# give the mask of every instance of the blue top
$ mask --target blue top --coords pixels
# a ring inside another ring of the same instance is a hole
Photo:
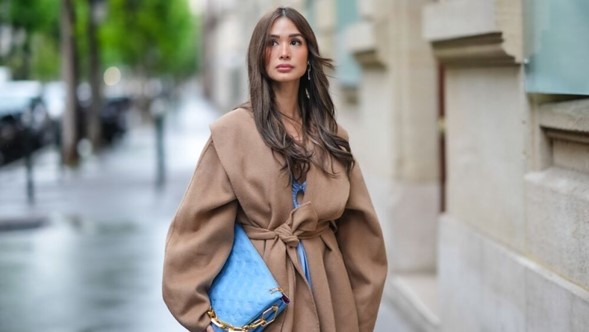
[[[302,192],[304,195],[304,193],[306,189],[306,181],[302,183],[295,182],[297,181],[293,179],[292,188],[292,196],[293,204],[294,208],[298,208],[300,205],[297,198],[298,193]]]
[[[301,241],[297,246],[297,251],[300,264],[310,287],[311,284],[311,278],[306,253]],[[302,183],[297,182],[293,177],[292,182],[292,196],[293,204],[294,208],[298,208],[300,205],[298,201],[297,197],[299,193],[305,193],[306,187],[306,181]]]

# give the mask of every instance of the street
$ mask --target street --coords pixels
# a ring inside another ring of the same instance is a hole
[[[161,189],[156,186],[156,146],[154,130],[151,126],[135,125],[122,141],[113,147],[85,160],[77,170],[60,169],[57,152],[51,147],[35,155],[35,204],[27,204],[25,168],[21,162],[0,169],[0,225],[16,229],[0,232],[0,332],[31,332],[40,330],[48,332],[148,331],[184,331],[168,312],[161,298],[161,273],[165,238],[168,225],[187,185],[201,150],[208,136],[208,124],[219,114],[194,93],[185,93],[179,106],[168,111],[165,127],[166,183]],[[376,331],[391,331],[395,323],[392,311],[383,304]],[[400,325],[395,331],[409,331]]]
[[[180,105],[184,108],[169,113],[166,125],[166,162],[168,177],[164,188],[158,189],[155,183],[156,166],[154,130],[148,126],[137,126],[116,146],[84,162],[78,170],[60,170],[57,153],[50,148],[35,155],[35,205],[27,205],[25,173],[23,164],[10,165],[0,170],[0,223],[25,224],[30,220],[42,218],[47,221],[39,228],[0,232],[0,332],[65,331],[183,331],[168,312],[161,298],[161,269],[165,237],[168,225],[181,198],[208,133],[208,124],[215,116],[214,111],[199,100],[193,99]]]

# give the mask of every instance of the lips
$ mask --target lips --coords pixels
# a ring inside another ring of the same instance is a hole
[[[290,65],[286,64],[282,64],[277,66],[276,65],[276,69],[280,72],[286,72],[291,71],[294,67]]]

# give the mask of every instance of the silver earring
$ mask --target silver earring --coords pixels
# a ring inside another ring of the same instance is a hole
[[[310,75],[311,71],[311,67],[309,61],[308,64],[308,74],[307,76],[309,81],[311,80]]]
[[[307,99],[310,99],[310,95],[308,90],[309,89],[305,88],[305,91]]]

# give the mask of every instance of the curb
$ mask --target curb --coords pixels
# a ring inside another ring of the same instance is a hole
[[[0,217],[0,232],[6,231],[10,231],[25,230],[39,228],[47,224],[49,220],[46,216],[29,216],[27,217]]]

